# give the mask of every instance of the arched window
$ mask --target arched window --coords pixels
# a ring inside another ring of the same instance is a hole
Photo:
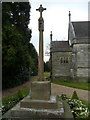
[[[65,62],[65,56],[64,58],[64,64]]]
[[[63,59],[61,57],[61,63],[63,63]]]
[[[70,57],[68,57],[68,64],[70,61]]]
[[[66,59],[66,63],[68,63],[68,56]]]

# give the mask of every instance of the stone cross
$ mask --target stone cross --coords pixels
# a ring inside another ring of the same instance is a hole
[[[42,13],[45,9],[46,11],[46,8],[43,8],[42,5],[42,3],[39,8],[35,10],[40,12],[40,18],[42,18]]]
[[[38,23],[39,37],[39,51],[38,64],[38,76],[40,81],[43,81],[44,79],[44,66],[43,53],[43,37],[44,25],[44,21],[42,17],[42,13],[45,9],[46,11],[46,8],[43,8],[41,4],[40,7],[37,9],[35,10],[40,12],[40,18],[38,19]]]

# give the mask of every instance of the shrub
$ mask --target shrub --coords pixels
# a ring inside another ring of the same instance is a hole
[[[67,100],[69,98],[65,95],[67,94],[62,94],[61,96],[62,100]]]
[[[20,101],[23,97],[23,95],[20,89],[17,93],[17,97],[19,98]]]
[[[76,91],[74,91],[72,97],[72,99],[76,99],[79,100],[79,98]]]
[[[71,110],[72,108],[72,112],[74,116],[74,118],[81,119],[81,118],[86,119],[89,117],[89,111],[87,107],[85,107],[87,106],[83,104],[82,101],[75,99],[69,99],[68,101],[68,105],[69,103]]]

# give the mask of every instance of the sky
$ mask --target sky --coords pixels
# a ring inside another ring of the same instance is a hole
[[[44,46],[44,60],[45,62],[49,60],[49,55],[48,57],[45,53],[48,51],[49,47],[48,47],[50,43],[50,31],[52,31],[53,37],[53,41],[63,41],[68,39],[68,25],[69,19],[68,14],[70,10],[71,12],[71,21],[88,21],[88,4],[89,0],[29,0],[31,5],[30,17],[30,21],[29,28],[32,29],[32,35],[31,42],[35,47],[38,53],[39,49],[39,38],[38,23],[38,19],[40,16],[40,12],[35,10],[39,7],[41,3],[43,7],[47,9],[44,11],[43,12],[44,26],[43,38]]]

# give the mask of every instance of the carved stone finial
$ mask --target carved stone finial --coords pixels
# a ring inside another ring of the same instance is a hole
[[[51,30],[50,37],[51,43],[52,41],[52,32]]]
[[[71,20],[71,14],[69,10],[69,23]]]

